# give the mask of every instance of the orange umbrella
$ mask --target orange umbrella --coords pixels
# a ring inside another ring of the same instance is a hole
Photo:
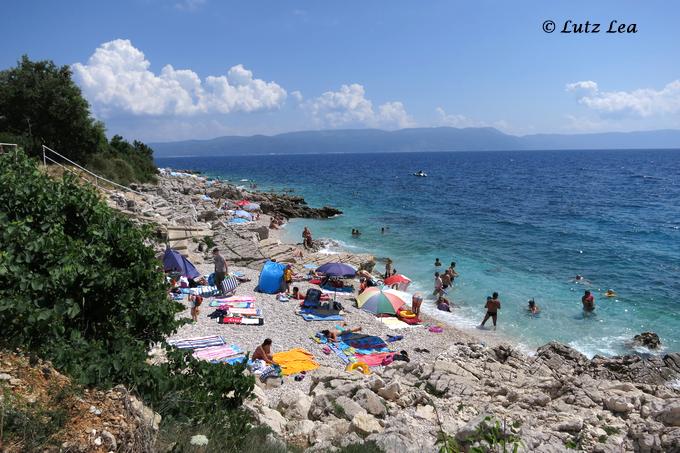
[[[384,284],[390,286],[396,284],[400,284],[404,283],[407,284],[411,283],[411,280],[402,274],[396,274],[389,277],[384,280]]]

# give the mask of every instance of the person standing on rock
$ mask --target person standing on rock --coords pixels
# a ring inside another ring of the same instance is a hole
[[[215,285],[217,288],[220,296],[225,296],[222,284],[225,278],[228,271],[227,265],[225,259],[222,257],[218,248],[214,248],[213,251],[214,265],[214,269]]]
[[[485,305],[487,312],[480,326],[483,327],[490,317],[492,320],[495,331],[497,323],[497,318],[498,310],[501,309],[501,304],[499,299],[498,301],[498,293],[494,292],[492,297],[488,297]]]
[[[311,248],[313,243],[311,230],[309,230],[307,226],[305,226],[303,232],[302,231],[303,244],[305,248]]]

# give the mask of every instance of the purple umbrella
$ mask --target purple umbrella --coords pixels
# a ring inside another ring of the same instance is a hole
[[[356,273],[356,269],[355,269],[350,265],[343,263],[328,263],[323,265],[316,269],[316,272],[323,273],[324,275],[338,277],[354,277]]]

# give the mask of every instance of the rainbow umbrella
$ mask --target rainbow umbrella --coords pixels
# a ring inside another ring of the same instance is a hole
[[[396,315],[399,309],[406,304],[405,296],[409,294],[387,289],[382,289],[375,287],[369,287],[357,297],[357,307],[374,314],[387,314]]]

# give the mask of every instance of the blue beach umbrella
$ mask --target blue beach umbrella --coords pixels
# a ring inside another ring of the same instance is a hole
[[[356,273],[356,269],[355,269],[350,265],[343,263],[328,263],[323,265],[316,269],[316,272],[323,273],[324,275],[338,277],[354,277]]]

